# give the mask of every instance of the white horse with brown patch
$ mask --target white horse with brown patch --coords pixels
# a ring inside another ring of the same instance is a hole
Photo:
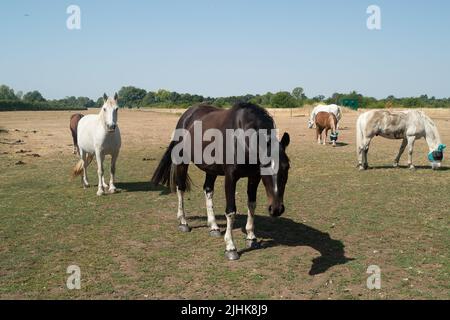
[[[411,169],[415,169],[412,160],[414,143],[418,139],[425,138],[429,148],[428,158],[434,170],[440,168],[443,157],[443,152],[446,146],[442,144],[440,136],[436,126],[432,120],[423,112],[418,110],[410,110],[395,112],[384,110],[371,110],[360,115],[357,121],[356,129],[357,131],[357,149],[358,161],[360,170],[364,170],[368,168],[368,161],[367,157],[370,143],[375,136],[380,136],[390,139],[401,139],[403,140],[398,154],[394,162],[394,167],[398,167],[399,161],[406,147],[408,147],[408,164]]]
[[[87,177],[87,168],[95,155],[98,168],[98,188],[97,195],[104,195],[105,189],[109,187],[109,193],[113,193],[117,190],[114,184],[114,179],[116,167],[116,162],[121,146],[121,137],[119,128],[117,124],[118,118],[118,106],[117,101],[118,97],[116,92],[114,98],[109,98],[105,93],[104,98],[104,104],[98,115],[86,115],[79,121],[77,129],[78,129],[77,135],[79,151],[81,159],[73,169],[73,177],[78,176],[82,174],[82,184],[84,188],[90,187]],[[111,155],[110,184],[105,184],[103,164],[106,155]]]

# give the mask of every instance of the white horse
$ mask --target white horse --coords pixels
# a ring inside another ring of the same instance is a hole
[[[428,157],[433,169],[440,168],[443,157],[443,152],[446,146],[442,144],[440,136],[436,126],[432,120],[422,111],[414,110],[409,110],[397,112],[392,112],[385,110],[372,110],[361,114],[358,118],[356,127],[357,133],[357,152],[360,171],[368,168],[368,161],[367,157],[370,143],[374,136],[380,136],[391,139],[401,139],[403,140],[398,154],[394,162],[394,167],[398,167],[399,161],[406,147],[408,147],[408,164],[410,169],[414,169],[412,158],[414,143],[416,139],[425,138],[430,150]]]
[[[104,104],[99,114],[95,115],[86,115],[79,121],[77,131],[78,145],[81,159],[73,169],[73,177],[83,174],[82,183],[84,188],[89,187],[87,176],[87,168],[95,154],[98,168],[98,190],[97,195],[103,195],[108,186],[105,182],[104,177],[103,162],[106,155],[111,155],[111,167],[110,174],[109,193],[113,193],[117,190],[114,184],[114,178],[116,167],[116,162],[121,145],[121,137],[119,128],[117,124],[118,117],[117,92],[113,98],[109,98],[105,93],[104,98]]]
[[[339,128],[339,123],[341,119],[342,115],[341,108],[337,105],[336,104],[324,105],[318,104],[313,110],[310,116],[310,118],[308,122],[308,128],[312,129],[315,124],[315,119],[316,115],[320,112],[325,112],[332,113],[336,116],[337,122],[336,130],[340,129]]]

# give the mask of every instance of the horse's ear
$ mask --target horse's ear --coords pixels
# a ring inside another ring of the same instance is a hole
[[[106,93],[104,93],[103,98],[105,102],[108,100],[108,97]]]
[[[117,101],[119,97],[118,98],[118,93],[116,92],[114,96],[114,100]]]
[[[290,143],[290,137],[288,133],[286,132],[285,132],[280,142],[280,144],[284,147],[282,148],[286,149]]]

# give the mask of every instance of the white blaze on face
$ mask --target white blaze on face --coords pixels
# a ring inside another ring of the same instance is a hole
[[[274,190],[274,195],[277,195],[278,193],[278,182],[276,170],[276,164],[274,160],[271,160],[271,168],[273,173],[272,177]]]

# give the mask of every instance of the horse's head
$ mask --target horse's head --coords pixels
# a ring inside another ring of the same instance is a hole
[[[311,120],[308,120],[308,127],[309,129],[313,128],[314,124],[315,123]]]
[[[269,199],[269,203],[268,210],[269,214],[274,217],[279,217],[284,213],[285,209],[283,202],[284,193],[286,184],[288,179],[288,172],[290,167],[288,158],[285,151],[290,142],[290,138],[288,133],[284,133],[284,134],[280,142],[279,155],[279,163],[278,168],[275,168],[273,159],[271,163],[274,170],[272,175],[262,175],[262,180],[266,190],[267,195]]]
[[[428,154],[428,158],[431,163],[432,169],[435,170],[439,169],[441,167],[441,163],[443,159],[443,153],[447,145],[439,144],[438,148],[436,150],[432,151]]]
[[[114,132],[117,127],[118,115],[118,106],[117,102],[118,98],[118,94],[116,93],[113,98],[109,98],[105,93],[103,97],[104,101],[104,103],[101,112],[103,115],[104,122],[106,127],[107,131],[112,132]]]

